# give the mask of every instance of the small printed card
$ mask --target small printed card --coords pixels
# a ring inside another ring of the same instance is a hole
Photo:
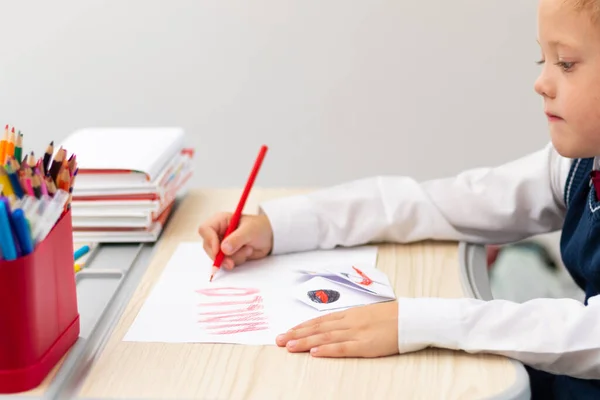
[[[319,271],[301,270],[297,272],[313,277],[297,287],[296,297],[304,303],[322,311],[377,303],[395,299],[395,294],[386,275],[375,268],[368,266],[329,266]]]
[[[327,270],[332,274],[343,280],[343,283],[350,285],[353,289],[361,290],[374,295],[386,298],[393,299],[395,298],[395,294],[386,274],[379,270],[378,269],[366,266],[346,266],[342,267],[329,267]]]
[[[350,287],[322,277],[316,276],[298,286],[296,296],[302,302],[320,311],[348,308],[358,306],[378,303],[386,300],[363,291],[350,289]]]

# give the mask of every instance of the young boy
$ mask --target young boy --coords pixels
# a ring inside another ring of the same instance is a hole
[[[223,264],[226,269],[270,254],[357,245],[383,241],[405,243],[426,239],[459,240],[481,243],[495,243],[515,241],[535,234],[562,229],[561,252],[565,264],[575,281],[586,293],[585,305],[570,299],[536,299],[520,304],[502,300],[484,301],[472,299],[400,298],[396,301],[351,309],[306,322],[279,337],[276,343],[292,352],[309,352],[316,357],[375,357],[416,351],[429,346],[503,355],[519,360],[529,367],[533,398],[600,398],[600,206],[591,177],[592,171],[600,168],[600,0],[540,0],[538,14],[538,37],[542,54],[542,69],[534,89],[543,97],[552,143],[531,155],[498,167],[473,169],[454,177],[419,183],[408,177],[380,177],[359,180],[308,194],[263,203],[260,215],[243,217],[237,230],[220,244],[220,239],[226,230],[229,214],[216,215],[199,228],[207,253],[213,258],[220,246],[227,256]]]

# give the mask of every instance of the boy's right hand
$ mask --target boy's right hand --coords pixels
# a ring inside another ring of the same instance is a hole
[[[203,239],[204,249],[213,261],[216,256],[220,247],[225,256],[221,266],[227,269],[233,269],[235,265],[239,265],[249,260],[253,260],[262,258],[266,256],[271,252],[273,245],[273,232],[269,221],[266,215],[243,215],[240,219],[237,229],[232,232],[224,241],[223,238],[228,226],[233,213],[218,213],[203,223],[199,229],[199,233]]]

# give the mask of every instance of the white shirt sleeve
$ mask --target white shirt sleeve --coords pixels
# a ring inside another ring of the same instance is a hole
[[[301,195],[274,200],[262,204],[261,211],[269,217],[274,233],[273,254],[356,245],[382,241],[405,243],[427,239],[467,241],[474,243],[498,243],[514,241],[533,235],[557,230],[562,227],[565,211],[563,195],[571,160],[561,156],[549,144],[544,149],[498,167],[475,168],[450,178],[432,180],[421,183],[407,176],[384,176],[359,180]],[[399,348],[401,352],[415,351],[429,346],[505,355],[546,371],[574,376],[600,378],[600,317],[600,304],[594,302],[587,307],[574,300],[539,299],[520,304],[500,300],[486,301],[471,299],[400,298],[399,303]]]
[[[584,379],[600,379],[600,296],[589,298],[588,307],[574,299],[534,299],[521,304],[503,300],[486,301],[474,299],[399,298],[399,351],[403,353],[419,350],[430,346],[465,351],[471,353],[491,353],[513,358],[542,371]]]
[[[548,145],[544,149],[501,166],[470,169],[454,177],[420,182],[406,176],[384,176],[362,179],[305,194],[270,201],[261,205],[261,212],[268,216],[274,233],[273,254],[356,245],[382,241],[404,243],[427,239],[468,241],[472,243],[499,243],[519,240],[532,235],[560,229],[564,218],[563,188],[571,161],[560,156],[552,146]]]

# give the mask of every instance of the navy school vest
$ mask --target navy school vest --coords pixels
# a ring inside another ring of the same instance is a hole
[[[567,209],[560,242],[562,260],[571,275],[579,287],[585,291],[585,302],[586,306],[589,298],[600,293],[600,202],[591,183],[591,173],[594,162],[593,158],[574,159],[569,172],[564,193],[564,198]],[[553,390],[551,396],[536,396],[533,389],[534,398],[575,399],[600,399],[600,380],[584,380],[561,375],[552,377],[545,388]]]

